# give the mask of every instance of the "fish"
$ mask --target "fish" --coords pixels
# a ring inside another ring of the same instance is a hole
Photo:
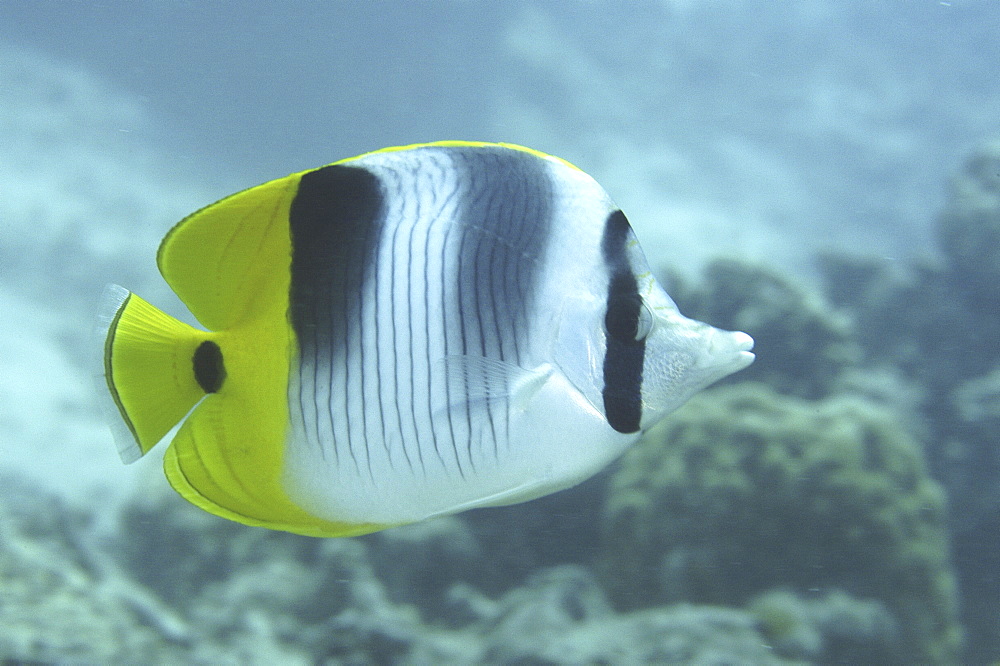
[[[179,425],[162,459],[167,481],[182,497],[205,511],[244,524],[318,537],[354,536],[470,509],[528,501],[578,484],[597,473],[639,440],[642,434],[702,388],[752,363],[752,337],[685,318],[656,280],[625,215],[591,176],[565,160],[515,144],[442,141],[381,149],[264,183],[222,199],[182,219],[166,234],[155,257],[162,277],[201,326],[190,326],[117,284],[107,286],[102,307],[103,376],[115,440],[123,463],[137,461]]]

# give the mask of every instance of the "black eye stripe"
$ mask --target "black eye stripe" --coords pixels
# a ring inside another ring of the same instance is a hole
[[[619,210],[611,214],[606,222],[602,244],[602,254],[611,274],[608,289],[605,323],[607,334],[603,374],[604,386],[602,392],[606,417],[610,425],[618,432],[631,433],[639,431],[642,411],[641,390],[645,348],[644,339],[637,340],[640,313],[643,306],[636,279],[628,261],[626,247],[632,231],[624,214]]]
[[[611,337],[624,342],[636,342],[642,305],[642,299],[638,296],[636,281],[630,273],[620,273],[613,276],[609,290],[605,323],[606,330]]]
[[[625,247],[630,235],[631,228],[626,217],[622,211],[617,210],[610,214],[605,224],[602,241],[602,256],[613,272],[630,269],[625,252]]]

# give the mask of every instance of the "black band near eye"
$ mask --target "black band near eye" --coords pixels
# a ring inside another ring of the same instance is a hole
[[[645,336],[638,335],[643,304],[636,279],[627,255],[627,244],[632,235],[627,219],[621,211],[614,211],[606,221],[602,246],[602,253],[611,276],[608,289],[605,323],[607,334],[603,373],[604,386],[602,392],[606,419],[617,432],[632,433],[640,431],[642,408],[641,392],[645,349]]]
[[[605,326],[609,336],[621,342],[638,342],[639,334],[639,322],[643,305],[642,300],[636,292],[614,296],[614,287],[612,287],[612,294],[609,298],[605,320]],[[631,278],[631,275],[621,276]],[[630,281],[634,284],[634,278]]]

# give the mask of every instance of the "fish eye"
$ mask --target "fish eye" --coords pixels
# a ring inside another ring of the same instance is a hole
[[[653,314],[645,303],[646,302],[642,302],[642,306],[639,311],[635,339],[637,341],[643,341],[650,333],[653,326]]]
[[[653,322],[653,315],[641,297],[636,294],[611,299],[608,304],[608,308],[605,318],[605,328],[610,337],[623,342],[634,342],[644,340],[652,330]]]

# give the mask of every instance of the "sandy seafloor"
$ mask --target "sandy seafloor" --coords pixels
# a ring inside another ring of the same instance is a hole
[[[93,387],[101,349],[91,332],[104,283],[122,283],[177,315],[184,311],[155,273],[155,247],[166,230],[184,215],[239,188],[378,147],[447,138],[510,141],[563,156],[594,176],[626,211],[653,266],[693,276],[712,258],[727,257],[763,264],[810,290],[816,283],[815,252],[832,249],[880,259],[887,267],[940,258],[933,223],[946,202],[948,181],[977,147],[1000,135],[1000,98],[995,55],[1000,44],[1000,5],[982,0],[887,2],[816,0],[796,3],[663,1],[659,2],[216,2],[0,2],[0,370],[0,473],[62,496],[114,531],[117,505],[166,486],[154,458],[126,468],[119,462]],[[757,348],[761,355],[781,355],[782,348]]]

